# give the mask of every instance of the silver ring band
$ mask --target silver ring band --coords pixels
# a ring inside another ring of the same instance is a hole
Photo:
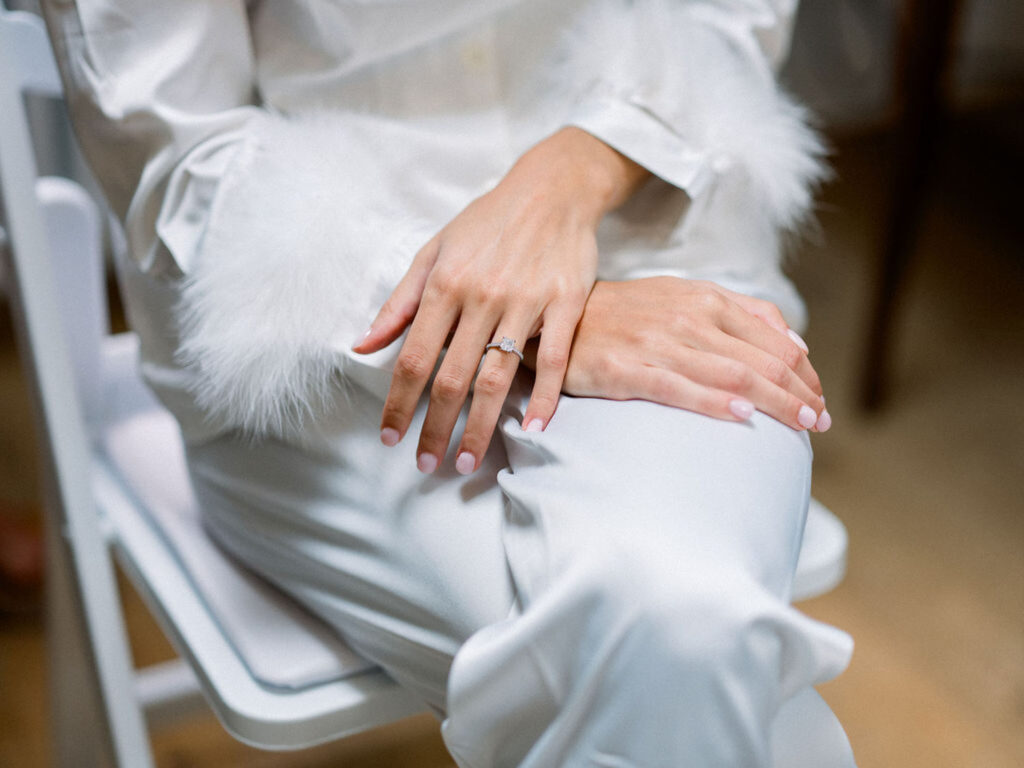
[[[518,356],[519,360],[523,361],[524,357],[523,352],[516,347],[516,340],[503,336],[499,342],[490,343],[485,346],[485,353],[492,349],[497,349],[503,352],[508,352],[513,353]]]

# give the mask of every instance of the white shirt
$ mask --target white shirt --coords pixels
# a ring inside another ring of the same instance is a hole
[[[82,145],[115,210],[125,221],[132,258],[145,277],[129,281],[128,305],[143,342],[148,374],[194,436],[241,424],[268,426],[274,409],[308,402],[351,354],[349,349],[422,244],[476,197],[493,187],[520,154],[564,124],[578,125],[651,170],[657,177],[604,222],[599,233],[600,278],[617,280],[662,273],[707,278],[775,301],[798,327],[803,307],[778,268],[780,234],[806,214],[812,185],[821,175],[820,144],[772,78],[785,49],[795,0],[278,0],[245,3],[239,0],[49,0],[44,3]],[[374,363],[386,371],[393,354],[376,355]],[[252,383],[281,379],[280,389]]]

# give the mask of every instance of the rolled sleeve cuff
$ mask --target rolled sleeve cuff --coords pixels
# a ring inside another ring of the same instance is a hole
[[[706,154],[695,149],[660,119],[643,106],[610,96],[595,96],[581,101],[570,115],[567,122],[586,131],[667,182],[685,191],[692,197],[696,197],[712,180],[714,175]]]

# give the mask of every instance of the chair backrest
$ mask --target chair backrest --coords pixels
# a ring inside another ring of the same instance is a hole
[[[24,102],[25,93],[60,96],[60,82],[43,25],[35,15],[7,11],[0,0],[0,196],[3,202],[12,267],[8,286],[42,446],[47,525],[60,546],[69,547],[73,587],[84,610],[93,618],[88,625],[90,652],[101,695],[102,715],[107,722],[138,723],[138,727],[111,730],[114,752],[122,758],[121,764],[131,764],[128,756],[148,753],[148,748],[136,734],[144,734],[138,709],[127,705],[120,691],[132,690],[134,682],[127,660],[130,656],[120,617],[114,572],[93,499],[89,434],[82,400],[89,401],[88,386],[80,390],[66,326],[61,310],[62,295],[75,294],[75,286],[61,290],[76,274],[54,264],[54,241],[59,240],[74,248],[76,234],[66,230],[52,240],[37,189],[37,170]],[[40,191],[61,203],[56,208],[74,209],[81,198],[67,183],[43,184]],[[91,237],[89,225],[83,225],[82,236]]]
[[[35,74],[36,68],[24,65],[24,61],[40,62],[47,43],[37,19],[25,13],[7,12],[0,7],[0,185],[5,211],[13,272],[9,288],[22,339],[22,351],[43,431],[49,438],[51,458],[60,477],[62,503],[79,494],[88,496],[86,429],[73,384],[73,367],[68,356],[51,260],[51,249],[44,216],[35,191],[37,173],[23,97],[29,87],[48,79]],[[45,64],[37,69],[46,72]]]
[[[100,352],[101,338],[109,329],[102,255],[102,217],[99,206],[81,186],[67,179],[51,178],[36,179],[36,171],[33,163],[26,169],[15,168],[3,173],[9,180],[2,197],[19,198],[34,194],[36,199],[25,202],[41,210],[47,251],[51,254],[51,272],[75,385],[89,430],[93,435],[102,419]],[[0,46],[5,52],[1,70],[7,84],[24,96],[30,95],[57,98],[63,94],[60,79],[41,20],[30,13],[4,11],[0,0],[0,12],[4,18],[0,34]],[[18,98],[16,106],[5,104],[0,132],[5,144],[12,144],[18,153],[34,159],[34,154],[21,149],[14,123],[25,122],[24,101]],[[34,239],[30,220],[28,236]]]
[[[60,77],[49,46],[45,31],[38,18],[29,13],[5,11],[4,3],[0,0],[0,12],[5,15],[4,29],[0,36],[1,47],[8,51],[9,61],[4,71],[5,78],[11,78],[20,92],[60,98],[62,91]]]
[[[65,328],[52,258],[53,250],[45,216],[37,191],[37,170],[24,99],[29,94],[60,96],[61,87],[46,35],[39,18],[27,13],[6,11],[0,1],[0,189],[4,206],[13,271],[10,290],[21,332],[29,379],[44,426],[58,430],[71,455],[82,441],[83,417],[77,398],[73,365],[68,354]]]

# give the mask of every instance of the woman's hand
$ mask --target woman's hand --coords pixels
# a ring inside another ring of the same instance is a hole
[[[832,423],[824,403],[820,381],[808,359],[806,344],[788,328],[778,309],[769,302],[737,294],[712,283],[669,277],[663,277],[621,282],[598,282],[591,292],[573,344],[563,389],[567,394],[618,399],[644,399],[736,422],[748,419],[756,408],[793,428],[827,430]]]
[[[417,451],[419,470],[432,473],[446,452],[454,425],[476,377],[470,412],[456,460],[456,469],[465,475],[476,469],[487,447],[519,362],[518,355],[491,349],[476,373],[487,344],[509,336],[521,350],[527,340],[541,332],[534,387],[525,420],[544,426],[556,408],[574,334],[595,279],[597,259],[595,231],[603,215],[623,201],[648,173],[581,129],[565,128],[542,142],[521,157],[495,189],[474,201],[417,254],[410,268],[378,314],[366,336],[352,349],[359,353],[373,353],[391,343],[411,324],[399,356],[382,415],[381,442],[392,446],[404,437],[419,399],[448,340],[447,352],[430,389],[430,400]]]

